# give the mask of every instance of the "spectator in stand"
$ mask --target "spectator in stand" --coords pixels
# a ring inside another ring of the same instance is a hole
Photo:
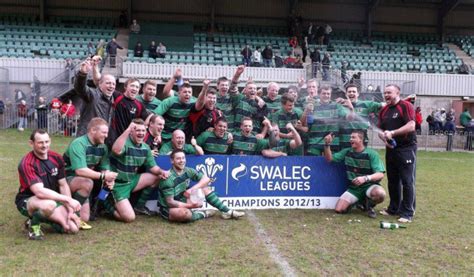
[[[261,51],[259,46],[257,46],[255,51],[253,52],[252,59],[252,66],[256,67],[260,67],[261,65],[262,60],[262,56],[260,51]]]
[[[465,148],[463,149],[472,150],[472,136],[474,132],[474,121],[473,121],[468,109],[466,107],[464,111],[460,116],[460,121],[461,125],[465,128],[464,132],[466,135],[466,141]]]
[[[308,38],[305,36],[301,44],[302,56],[302,62],[304,63],[306,62],[306,58],[308,55]]]
[[[135,47],[134,50],[134,57],[143,57],[143,54],[144,50],[142,44],[139,42],[137,42]]]
[[[316,78],[317,74],[318,69],[319,71],[321,61],[320,52],[318,48],[316,48],[311,51],[310,52],[310,58],[312,63],[313,77],[314,78]]]
[[[430,115],[429,114],[426,120],[429,126],[429,134],[434,134],[435,128],[434,117],[435,111],[432,111]]]
[[[92,57],[93,56],[96,54],[96,50],[95,47],[94,47],[92,42],[89,42],[88,45],[88,55]]]
[[[347,76],[347,70],[349,70],[350,69],[349,64],[345,59],[342,63],[341,68],[341,78],[343,82],[344,83],[345,83],[349,80]]]
[[[51,109],[52,113],[59,114],[60,109],[62,105],[61,101],[57,98],[53,98],[51,104]]]
[[[47,130],[48,128],[48,106],[46,102],[44,97],[39,97],[38,100],[38,105],[36,106],[37,124],[37,128]]]
[[[165,45],[161,42],[159,42],[159,47],[158,45],[157,52],[158,58],[165,58],[165,57],[167,50]]]
[[[25,93],[21,90],[19,89],[15,89],[15,103],[18,104],[19,104],[21,100],[25,100],[26,102],[26,97]]]
[[[247,43],[246,46],[242,49],[241,53],[243,60],[244,61],[242,61],[245,66],[249,66],[251,62],[252,51],[251,50],[249,45]]]
[[[68,101],[61,106],[61,111],[60,109],[62,127],[65,136],[69,136],[73,133],[74,125],[74,116],[76,112],[75,106],[73,104],[71,99],[68,100]]]
[[[444,108],[440,108],[442,109],[438,109],[434,116],[435,132],[439,132],[443,130],[445,121],[446,121],[446,113]]]
[[[296,36],[294,36],[290,38],[288,42],[289,42],[289,44],[292,49],[292,53],[294,54],[294,51],[295,49],[298,45],[298,40]]]
[[[322,61],[323,77],[323,81],[328,81],[330,80],[330,76],[329,72],[331,60],[330,62],[330,55],[328,52],[324,54],[324,57]]]
[[[138,24],[136,19],[133,19],[132,24],[130,26],[130,31],[135,34],[136,34],[140,33],[141,28],[139,24]]]
[[[444,126],[444,131],[450,133],[454,133],[456,128],[455,127],[455,113],[454,109],[450,109],[450,111],[446,113],[446,120]]]
[[[290,68],[294,68],[295,65],[297,61],[296,57],[294,56],[292,51],[289,51],[288,54],[288,56],[283,62],[285,66],[285,67]]]
[[[464,63],[463,61],[462,63],[459,67],[458,72],[460,74],[470,74],[470,72],[471,70],[469,65]]]
[[[308,36],[308,42],[309,44],[313,44],[314,42],[315,37],[315,33],[316,31],[314,27],[313,22],[310,22],[308,28],[306,32],[307,38]]]
[[[27,129],[27,124],[28,108],[25,100],[21,100],[19,104],[17,106],[17,112],[19,120],[18,127],[18,131],[23,132],[26,127]]]
[[[326,24],[324,28],[325,33],[324,34],[323,42],[325,45],[329,45],[330,43],[330,36],[332,32],[332,27],[328,24]]]
[[[151,41],[150,45],[149,46],[149,57],[155,59],[156,59],[158,55],[157,52],[157,47],[155,41]]]
[[[317,40],[319,45],[323,45],[325,32],[325,28],[323,26],[319,26],[317,27],[316,36]]]
[[[276,68],[280,68],[284,66],[284,62],[282,57],[281,56],[279,51],[275,51],[274,62],[275,60],[275,66]]]
[[[303,68],[303,62],[302,58],[299,54],[295,56],[296,60],[296,61],[293,67],[296,68]]]
[[[265,48],[262,52],[262,56],[263,62],[264,67],[270,67],[272,66],[272,62],[273,54],[272,48],[270,44],[267,44]]]
[[[415,111],[415,121],[416,125],[415,128],[418,135],[421,135],[421,125],[423,120],[421,111],[421,107],[417,107]]]
[[[5,104],[3,100],[1,98],[0,101],[0,114],[3,114],[5,109]]]
[[[471,114],[467,108],[465,108],[463,112],[460,116],[460,124],[464,127],[466,131],[470,131],[473,132],[474,130],[474,123],[472,120]]]
[[[116,41],[116,40],[115,36],[107,45],[106,47],[106,51],[109,57],[110,67],[114,68],[116,65],[116,61],[117,49],[123,49],[123,47],[119,45]]]

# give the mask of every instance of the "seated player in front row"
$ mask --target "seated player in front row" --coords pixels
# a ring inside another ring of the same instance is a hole
[[[80,219],[75,213],[80,211],[81,205],[78,201],[72,198],[70,190],[65,177],[65,165],[61,156],[57,153],[50,151],[50,137],[46,131],[38,129],[32,132],[30,139],[30,144],[33,150],[23,157],[18,167],[20,186],[18,193],[16,196],[15,203],[21,214],[29,218],[25,224],[28,229],[28,238],[34,240],[43,240],[43,235],[41,228],[41,222],[50,223],[57,232],[75,233],[79,231]]]
[[[191,194],[195,194],[197,189],[202,189],[207,203],[216,208],[222,213],[221,217],[225,219],[240,218],[246,213],[229,209],[208,186],[210,182],[209,178],[201,173],[193,169],[186,166],[186,160],[185,153],[181,150],[173,150],[170,156],[172,167],[169,173],[169,177],[165,180],[160,182],[159,187],[159,212],[162,217],[170,221],[179,222],[190,222],[206,218],[214,215],[215,211],[211,210],[199,211],[193,211],[192,209],[201,207],[203,203],[195,203],[191,202]],[[190,181],[195,181],[198,183],[193,186],[189,187]]]
[[[346,168],[349,187],[347,191],[342,194],[336,205],[335,211],[338,213],[346,213],[350,207],[360,201],[365,204],[369,218],[375,218],[376,214],[374,210],[375,205],[383,202],[386,194],[384,190],[378,183],[383,179],[385,170],[384,166],[377,152],[364,146],[364,131],[360,130],[352,131],[350,140],[351,148],[346,148],[338,152],[333,155],[331,151],[331,144],[333,136],[330,134],[325,137],[324,156],[327,161],[344,162]]]

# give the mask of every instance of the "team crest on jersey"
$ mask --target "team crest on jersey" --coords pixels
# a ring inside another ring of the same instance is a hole
[[[398,114],[399,113],[395,112],[392,117],[393,119],[398,118]]]
[[[51,172],[51,176],[56,176],[58,174],[58,170],[55,166],[55,168],[52,168]]]
[[[216,164],[215,158],[209,157],[207,159],[206,157],[204,164],[200,164],[196,166],[196,170],[201,172],[209,178],[211,179],[211,182],[214,182],[216,180],[215,175],[224,168],[222,164]]]
[[[130,109],[130,113],[133,114],[137,113],[136,112],[136,108],[134,107]]]

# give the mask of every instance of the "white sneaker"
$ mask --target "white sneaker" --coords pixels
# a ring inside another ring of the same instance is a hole
[[[233,210],[229,210],[228,212],[220,214],[223,219],[237,219],[241,217],[245,216],[245,213],[240,211]]]
[[[407,218],[401,217],[397,220],[397,221],[401,223],[411,223],[412,221],[412,220]]]
[[[218,212],[215,210],[203,210],[205,211],[200,211],[204,214],[205,218],[208,218],[213,216]]]

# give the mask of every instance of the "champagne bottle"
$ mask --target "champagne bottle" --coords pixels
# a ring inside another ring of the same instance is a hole
[[[407,226],[396,223],[393,223],[381,221],[380,224],[380,228],[383,229],[392,229],[407,228],[405,227]]]

